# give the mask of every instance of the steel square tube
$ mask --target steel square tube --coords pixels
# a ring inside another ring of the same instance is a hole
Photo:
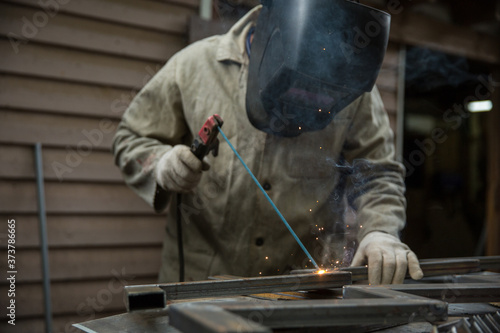
[[[145,303],[143,301],[151,291],[156,293],[161,289],[164,293],[165,301],[172,300],[226,296],[224,297],[233,296],[286,291],[298,291],[334,288],[338,288],[351,283],[351,274],[348,272],[331,272],[322,274],[312,274],[290,275],[232,279],[226,280],[213,280],[150,285],[126,286],[125,288],[127,295],[127,305],[128,311],[140,309],[145,309]],[[156,308],[159,306],[156,305],[149,308]]]
[[[461,258],[457,258],[455,259],[433,259],[420,261],[420,266],[424,273],[424,277],[438,276],[443,275],[464,274],[481,271],[480,259],[474,258],[469,259]],[[352,281],[368,280],[368,268],[365,266],[353,266],[351,267],[342,267],[337,271],[352,272]],[[300,274],[309,273],[315,270],[297,270],[291,272],[295,274]],[[407,275],[408,279],[411,276]]]
[[[445,301],[449,303],[467,303],[490,302],[500,301],[500,283],[495,284],[475,283],[446,283],[444,284],[408,284],[377,286],[345,286],[343,289],[344,298],[356,298],[393,297],[394,292],[398,292],[427,298]]]
[[[373,324],[401,324],[413,321],[442,321],[447,319],[447,304],[443,302],[410,297],[405,299],[376,299],[297,301],[289,302],[285,301],[265,302],[222,302],[212,303],[198,302],[198,307],[204,304],[217,305],[225,310],[249,320],[255,321],[267,327],[284,329],[285,328],[342,326]],[[184,304],[174,304],[169,306],[169,310],[175,308],[181,311]],[[175,316],[175,312],[171,310],[170,317]]]

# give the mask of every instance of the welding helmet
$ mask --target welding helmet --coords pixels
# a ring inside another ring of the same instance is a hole
[[[296,136],[303,132],[321,130],[331,122],[335,115],[364,93],[372,90],[383,60],[388,42],[390,15],[376,9],[347,0],[265,0],[256,24],[251,48],[247,90],[246,95],[246,106],[248,118],[254,127],[271,134],[288,137]]]

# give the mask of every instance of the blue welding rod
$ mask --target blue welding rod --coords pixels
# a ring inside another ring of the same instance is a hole
[[[291,227],[279,210],[272,200],[268,195],[261,185],[257,179],[243,160],[239,154],[219,126],[218,129],[220,133],[229,146],[233,151],[251,177],[265,196],[285,225],[307,256],[315,267],[319,270],[319,267],[305,247]]]

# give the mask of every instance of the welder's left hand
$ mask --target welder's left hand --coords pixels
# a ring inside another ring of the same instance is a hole
[[[401,242],[398,238],[386,233],[375,231],[366,235],[361,241],[352,262],[352,266],[360,266],[368,264],[368,276],[370,285],[381,284],[401,284],[406,276],[407,268],[411,277],[416,280],[421,279],[423,275],[417,256],[410,249],[407,245]]]

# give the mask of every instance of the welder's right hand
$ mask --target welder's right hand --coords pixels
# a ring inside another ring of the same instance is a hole
[[[202,170],[208,170],[208,164],[202,162],[190,151],[189,147],[182,145],[176,145],[161,157],[156,166],[155,175],[157,183],[164,189],[168,191],[186,193],[192,190],[200,181],[202,174]]]

